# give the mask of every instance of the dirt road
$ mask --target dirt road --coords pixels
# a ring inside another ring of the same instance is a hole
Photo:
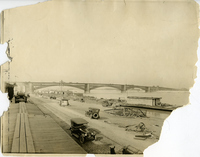
[[[160,134],[162,124],[165,119],[152,117],[146,118],[128,118],[112,115],[104,111],[109,108],[106,108],[101,105],[90,103],[84,103],[71,100],[69,102],[71,106],[61,107],[57,100],[53,100],[35,97],[31,97],[31,101],[40,106],[37,107],[44,107],[46,108],[59,118],[65,122],[70,126],[70,119],[79,117],[83,118],[89,122],[89,128],[93,128],[97,131],[99,136],[99,140],[92,142],[100,148],[100,146],[107,144],[107,148],[110,145],[115,145],[117,151],[124,146],[128,146],[128,145],[132,148],[137,148],[134,150],[141,150],[142,152],[150,145],[158,141],[158,138]],[[134,139],[135,135],[142,134],[134,131],[126,131],[128,130],[132,130],[131,127],[133,128],[141,122],[145,123],[146,128],[154,135],[150,138],[145,139],[147,140],[142,140]],[[97,120],[95,119],[91,119],[85,116],[85,111],[87,111],[89,107],[95,107],[101,109],[100,114],[101,118]],[[88,153],[96,153],[95,151]],[[83,147],[87,147],[84,144]]]

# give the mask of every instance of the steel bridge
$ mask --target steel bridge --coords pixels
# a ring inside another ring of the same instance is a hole
[[[155,86],[145,86],[129,84],[118,84],[100,83],[81,83],[75,82],[77,83],[69,82],[59,81],[61,82],[16,82],[14,83],[18,86],[24,86],[25,88],[26,93],[32,93],[36,90],[48,87],[57,86],[65,86],[74,87],[80,89],[84,91],[84,93],[90,93],[91,90],[96,89],[102,87],[111,87],[116,89],[122,92],[123,93],[127,91],[127,90],[134,89],[141,89],[145,91],[146,92],[153,92],[161,90],[178,90],[176,89],[163,87]]]

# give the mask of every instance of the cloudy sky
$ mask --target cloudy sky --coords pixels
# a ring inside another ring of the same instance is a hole
[[[58,81],[62,80],[68,82],[91,82],[114,83],[132,84],[141,85],[155,85],[179,88],[188,88],[192,86],[195,76],[195,64],[197,60],[198,33],[197,8],[196,3],[191,1],[183,2],[151,2],[117,1],[85,1],[77,0],[75,1],[50,1],[41,3],[34,5],[16,8],[5,11],[4,32],[4,42],[12,38],[11,47],[11,55],[13,58],[11,65],[11,81],[14,81],[16,76],[17,81]]]

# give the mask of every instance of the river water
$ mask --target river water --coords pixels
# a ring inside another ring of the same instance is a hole
[[[128,96],[132,96],[147,97],[161,97],[161,102],[163,103],[167,103],[176,106],[180,106],[187,105],[189,102],[189,92],[185,91],[165,91],[153,92],[147,93],[143,91],[131,91],[129,90],[125,93],[121,93],[120,91],[116,90],[109,90],[101,89],[97,89],[95,90],[91,90],[89,94],[84,94],[84,95],[97,97],[98,98],[105,98],[110,99],[108,98],[116,99],[120,98],[121,99],[127,99]]]
[[[180,106],[187,105],[189,102],[189,91],[165,91],[151,92],[147,93],[142,90],[129,90],[124,93],[121,93],[121,91],[111,88],[106,87],[106,88],[103,87],[91,90],[89,94],[85,94],[83,93],[84,91],[76,88],[70,87],[63,87],[62,91],[63,90],[67,90],[71,91],[75,93],[82,93],[86,96],[92,96],[97,98],[116,99],[120,98],[121,99],[127,99],[128,96],[148,97],[161,97],[161,103],[165,103],[170,104],[176,106]]]
[[[84,94],[84,95],[97,97],[98,98],[105,98],[110,99],[108,98],[118,99],[120,96],[120,99],[127,99],[127,96],[131,96],[148,97],[159,97],[163,98],[161,100],[162,103],[167,103],[176,106],[180,106],[187,105],[189,102],[189,92],[181,91],[164,91],[147,93],[143,91],[133,91],[135,90],[130,91],[130,90],[125,93],[121,93],[120,91],[111,89],[113,90],[95,89],[97,90],[91,90],[89,94]],[[167,118],[169,116],[170,112],[166,111],[161,111],[155,110],[157,111],[147,109],[143,109],[141,110],[146,111],[148,117],[162,118],[163,119]]]
[[[62,90],[67,90],[71,91],[75,93],[83,93],[85,97],[86,96],[92,96],[97,98],[112,99],[118,99],[118,98],[127,100],[128,95],[129,96],[148,97],[161,97],[161,103],[165,103],[170,104],[176,106],[180,106],[187,105],[189,102],[189,92],[185,91],[165,91],[153,92],[147,93],[141,90],[129,90],[124,93],[121,93],[121,91],[113,89],[114,88],[100,88],[91,90],[89,94],[85,94],[83,90],[80,90],[76,88],[70,87],[66,87]],[[169,116],[170,112],[164,111],[152,110],[146,109],[142,109],[143,111],[147,111],[147,116],[149,117],[153,117],[160,118],[164,119]]]

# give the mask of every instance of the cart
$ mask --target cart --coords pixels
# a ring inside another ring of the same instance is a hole
[[[90,107],[88,111],[85,112],[85,116],[95,119],[99,119],[100,118],[99,111],[100,113],[100,109],[96,108],[92,108]]]

